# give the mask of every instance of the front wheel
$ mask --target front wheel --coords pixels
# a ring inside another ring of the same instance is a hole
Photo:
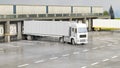
[[[75,42],[73,38],[71,41],[72,45],[75,45]]]

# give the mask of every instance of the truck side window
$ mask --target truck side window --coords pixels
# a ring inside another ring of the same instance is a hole
[[[72,32],[74,32],[74,28],[72,28]]]
[[[77,28],[75,28],[75,33],[77,33]]]
[[[71,26],[69,29],[69,36],[71,36]]]

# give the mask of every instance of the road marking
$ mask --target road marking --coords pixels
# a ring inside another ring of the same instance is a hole
[[[119,56],[114,56],[111,58],[117,58]]]
[[[35,63],[41,63],[45,61],[46,60],[41,60],[34,62]]]
[[[91,64],[92,66],[95,65],[99,64],[99,62],[96,62]]]
[[[73,54],[79,54],[79,52],[73,52]]]
[[[100,46],[100,48],[104,48],[106,46]]]
[[[95,48],[91,48],[94,49],[98,49],[98,47],[93,47]]]
[[[53,58],[48,58],[51,60],[57,59],[59,57],[51,57]]]
[[[101,60],[104,62],[110,60],[108,59],[103,59],[105,60]]]
[[[83,68],[87,68],[87,66],[82,66],[84,67],[80,67]]]
[[[87,50],[83,50],[83,52],[86,52],[90,50],[85,49]]]
[[[17,67],[22,67],[30,65],[28,64],[22,64],[24,65],[20,65]]]
[[[64,54],[66,55],[61,55],[64,57],[71,55],[69,54]]]

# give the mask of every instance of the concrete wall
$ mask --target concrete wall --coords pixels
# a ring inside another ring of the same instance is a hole
[[[44,6],[42,5],[0,5],[0,14],[2,15],[6,14],[4,15],[11,14],[48,14],[46,13],[51,14],[69,14],[74,13],[78,14],[79,13],[81,14],[84,13],[82,14],[87,13],[103,13],[103,7],[101,6],[62,6],[54,5],[56,6],[47,5],[49,6],[45,5]]]
[[[65,13],[70,14],[71,12],[71,7],[69,6],[48,6],[48,13],[51,14],[55,14],[53,13],[57,14],[61,14]]]
[[[10,24],[10,35],[17,35],[17,25],[15,24]]]
[[[91,13],[91,8],[86,6],[77,6],[73,7],[73,13]]]
[[[46,14],[46,6],[27,6],[17,5],[16,8],[16,14]]]
[[[103,11],[103,7],[95,6],[93,6],[92,9],[92,13],[103,13],[104,9]]]
[[[2,15],[6,14],[4,15],[9,14],[13,14],[13,5],[0,5],[0,14],[4,14]]]
[[[8,21],[4,22],[0,22],[0,43],[1,41],[3,42],[6,41],[4,42],[9,42],[14,40],[18,40],[22,39],[22,21]]]

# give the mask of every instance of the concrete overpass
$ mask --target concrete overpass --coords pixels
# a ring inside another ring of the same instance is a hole
[[[10,40],[18,40],[22,39],[22,33],[23,27],[22,29],[22,24],[24,20],[42,20],[57,21],[78,21],[76,22],[83,21],[81,22],[86,23],[87,20],[88,22],[88,30],[91,31],[92,29],[92,19],[101,18],[111,18],[108,16],[104,16],[101,14],[13,14],[9,15],[0,15],[0,25],[4,25],[4,35],[2,36],[0,36],[0,39],[1,41],[10,42]],[[10,35],[10,24],[16,24],[16,28],[17,27],[16,29],[17,33],[16,35]]]

